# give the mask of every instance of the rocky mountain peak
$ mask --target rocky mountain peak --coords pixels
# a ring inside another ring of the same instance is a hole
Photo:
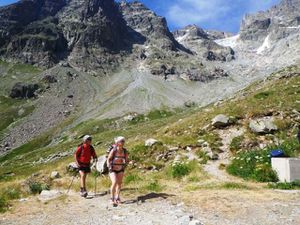
[[[196,25],[189,25],[181,29],[174,32],[173,33],[175,38],[186,39],[186,40],[191,39],[208,39],[208,34],[201,28]]]

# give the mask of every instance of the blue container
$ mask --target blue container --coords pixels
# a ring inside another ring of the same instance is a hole
[[[273,157],[284,157],[285,156],[283,150],[279,149],[275,149],[277,150],[272,150],[270,154],[272,158]]]

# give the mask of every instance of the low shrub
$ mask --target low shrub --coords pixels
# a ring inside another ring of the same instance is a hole
[[[239,136],[234,138],[233,138],[230,144],[229,148],[232,153],[235,153],[239,151],[240,149],[241,151],[241,146],[244,139],[244,137],[243,136]]]
[[[173,178],[181,178],[189,174],[192,170],[191,165],[187,163],[183,162],[178,162],[180,163],[174,163],[171,167],[171,174]]]
[[[50,188],[48,184],[39,182],[37,181],[32,181],[30,182],[29,183],[29,189],[31,194],[39,194],[44,190],[50,190]]]
[[[0,213],[1,213],[5,212],[8,208],[8,203],[5,197],[4,196],[0,196]]]
[[[276,189],[287,190],[300,189],[300,180],[296,180],[296,181],[290,183],[286,182],[270,183],[268,185],[269,188]]]

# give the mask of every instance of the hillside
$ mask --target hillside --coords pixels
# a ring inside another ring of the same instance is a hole
[[[282,149],[287,157],[300,157],[300,145],[296,137],[300,122],[300,0],[284,0],[270,9],[243,16],[239,33],[233,34],[221,31],[206,30],[196,25],[189,25],[171,33],[166,19],[137,1],[91,0],[21,0],[11,5],[0,7],[0,202],[1,224],[40,224],[46,217],[52,224],[58,215],[60,223],[99,224],[102,217],[104,223],[130,224],[137,221],[147,224],[188,224],[193,215],[192,224],[217,224],[235,225],[246,224],[289,225],[299,224],[300,182],[280,183],[276,174],[271,167],[270,150]],[[106,195],[110,182],[108,176],[100,176],[94,171],[88,178],[88,186],[91,194],[97,177],[97,196],[84,203],[77,195],[79,184],[77,177],[70,192],[66,193],[74,174],[65,168],[73,161],[74,150],[86,133],[92,135],[97,155],[103,155],[116,136],[124,135],[130,155],[130,162],[125,179],[124,196],[128,203],[116,209],[116,216],[110,219],[111,208],[107,206]],[[44,200],[40,194],[42,190],[51,190],[55,197]],[[86,202],[88,209],[98,215],[82,214],[82,208]],[[77,212],[80,218],[70,216],[73,210]],[[58,172],[59,176],[50,177],[52,172]]]
[[[269,79],[253,84],[231,98],[206,107],[193,106],[189,109],[178,109],[174,111],[153,111],[148,114],[133,115],[130,120],[126,117],[102,120],[93,119],[67,130],[59,127],[46,134],[41,136],[0,158],[1,168],[1,185],[5,191],[12,188],[21,194],[26,196],[26,183],[33,180],[52,189],[67,188],[71,178],[66,172],[65,168],[68,163],[73,161],[72,156],[75,147],[80,141],[80,137],[86,133],[92,134],[98,154],[104,153],[108,145],[116,135],[123,135],[127,137],[127,145],[132,161],[125,182],[126,187],[133,187],[138,188],[139,193],[148,193],[148,191],[172,193],[172,189],[176,187],[182,194],[176,194],[176,199],[186,199],[188,206],[190,202],[187,196],[212,189],[221,191],[229,189],[248,190],[253,194],[268,191],[268,185],[256,183],[253,181],[268,182],[275,182],[277,177],[271,177],[272,171],[270,166],[269,149],[281,147],[289,156],[300,156],[300,146],[296,139],[297,126],[300,118],[299,67],[292,66],[272,74]],[[249,127],[251,120],[263,118],[270,118],[278,128],[273,132],[265,132],[269,134],[259,134],[252,131]],[[211,120],[220,113],[229,116],[233,122],[223,127],[215,127],[211,125]],[[250,164],[239,159],[248,157],[252,160],[258,157],[264,158],[260,164],[258,160],[254,168],[245,168],[247,176],[241,167]],[[56,180],[48,179],[52,170],[59,171],[61,178]],[[150,138],[154,138],[159,141],[151,147],[145,147],[144,142]],[[108,184],[107,178],[101,178],[100,189],[105,190]],[[125,191],[127,197],[135,196],[137,192]],[[93,187],[93,178],[90,176],[89,187]],[[271,191],[268,195],[275,196],[276,192]],[[276,217],[279,225],[283,221]],[[261,166],[265,166],[260,170],[255,170]],[[234,176],[240,176],[246,180],[241,179]]]

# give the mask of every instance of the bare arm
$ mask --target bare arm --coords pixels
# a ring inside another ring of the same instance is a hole
[[[113,151],[114,150],[110,151],[110,152],[107,159],[107,167],[110,168],[113,157],[113,153],[114,155]]]
[[[79,168],[79,165],[78,156],[81,150],[81,148],[77,148],[77,149],[74,155],[75,161],[75,162]]]

